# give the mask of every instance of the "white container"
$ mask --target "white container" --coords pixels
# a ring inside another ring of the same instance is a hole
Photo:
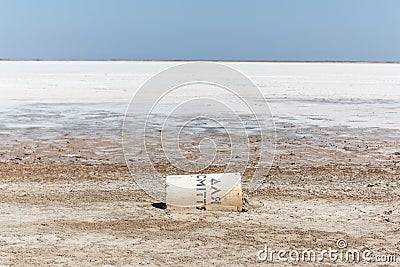
[[[218,174],[206,174],[184,175],[172,175],[166,177],[166,202],[169,207],[195,207],[199,209],[210,210],[229,210],[242,211],[243,207],[243,196],[241,186],[241,177],[240,173],[220,173]]]

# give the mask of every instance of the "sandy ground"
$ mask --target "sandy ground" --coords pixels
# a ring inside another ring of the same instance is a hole
[[[337,129],[301,129],[290,127],[278,128],[277,153],[274,165],[261,189],[253,193],[245,192],[249,203],[247,212],[225,212],[192,210],[160,209],[152,206],[153,201],[134,182],[122,158],[105,156],[111,151],[120,156],[118,140],[92,139],[79,139],[66,135],[61,139],[46,142],[36,135],[36,139],[3,146],[0,167],[0,224],[0,264],[5,265],[71,265],[153,265],[164,266],[257,265],[290,266],[295,263],[261,262],[257,259],[257,252],[266,245],[271,249],[301,250],[309,248],[317,250],[336,248],[337,239],[346,239],[349,248],[373,250],[374,255],[397,255],[397,265],[400,260],[399,164],[400,156],[393,142],[397,142],[396,132],[385,132],[381,130]],[[317,266],[337,264],[326,259]],[[95,152],[101,142],[104,155]],[[375,265],[375,263],[361,262],[357,265]],[[298,262],[299,266],[311,264]]]
[[[398,112],[400,105],[400,64],[291,63],[228,63],[253,79],[268,99],[277,126],[276,153],[272,168],[260,189],[254,193],[245,192],[248,212],[228,212],[168,209],[160,209],[152,205],[155,201],[140,190],[128,170],[121,148],[121,130],[124,113],[133,93],[144,81],[175,62],[0,62],[0,262],[0,266],[136,266],[141,265],[166,266],[260,266],[347,266],[346,262],[326,259],[322,262],[262,262],[257,259],[258,252],[266,246],[271,250],[320,250],[337,249],[337,239],[345,239],[349,246],[345,249],[372,250],[372,262],[353,262],[352,266],[378,266],[378,257],[396,255],[396,263],[379,263],[383,266],[400,266],[400,213],[399,209],[400,141]],[[163,160],[156,162],[157,170],[166,175],[175,171]],[[134,154],[130,162],[136,164],[135,176],[143,176],[147,174]],[[211,171],[221,171],[221,165]],[[153,155],[157,156],[156,146]]]

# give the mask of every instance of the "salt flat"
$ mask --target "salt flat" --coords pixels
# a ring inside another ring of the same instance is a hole
[[[399,129],[400,119],[396,112],[400,106],[400,64],[340,63],[242,63],[223,63],[245,73],[260,89],[268,100],[276,120],[302,125],[306,124],[326,126],[378,127]],[[65,115],[67,121],[69,114],[61,104],[69,103],[80,104],[74,106],[74,113],[103,110],[123,114],[133,94],[145,81],[164,69],[181,63],[171,62],[10,62],[0,62],[0,110],[3,123],[13,122],[13,118],[7,118],[7,110],[12,114],[16,113],[15,108],[21,109],[20,113],[27,112],[46,112],[46,108]]]
[[[266,245],[273,249],[325,249],[336,246],[337,239],[346,239],[350,248],[371,249],[374,254],[398,255],[400,246],[399,231],[400,227],[399,198],[400,150],[399,119],[400,95],[400,64],[304,63],[225,63],[247,74],[259,87],[269,102],[276,126],[276,153],[272,167],[260,189],[254,192],[244,191],[249,202],[247,212],[238,213],[191,210],[178,211],[157,209],[151,205],[155,200],[146,195],[136,184],[127,168],[121,145],[121,131],[125,110],[134,92],[149,77],[177,62],[0,62],[0,223],[0,265],[133,265],[157,263],[164,266],[219,265],[229,262],[238,265],[259,264],[256,253]],[[147,172],[139,157],[133,159],[136,175],[145,176]],[[171,172],[170,164],[158,160],[154,166],[165,175]],[[223,171],[223,166],[212,166],[208,171]],[[326,261],[318,265],[335,266],[334,262]],[[297,262],[299,266],[309,266],[308,262]],[[176,104],[183,100],[183,96],[175,98]],[[189,146],[189,152],[195,154],[197,150]],[[293,263],[281,263],[289,267]]]

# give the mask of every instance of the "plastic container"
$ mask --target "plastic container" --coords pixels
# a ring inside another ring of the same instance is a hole
[[[243,196],[241,186],[241,177],[240,173],[220,173],[216,174],[206,174],[184,175],[172,175],[166,177],[166,203],[168,208],[195,208],[205,210],[227,210],[242,211],[243,207]]]

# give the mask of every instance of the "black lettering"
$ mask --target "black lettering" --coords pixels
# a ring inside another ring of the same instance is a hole
[[[205,188],[205,183],[206,179],[204,179],[197,182],[200,182],[196,185],[199,186],[204,186]]]
[[[212,191],[211,195],[213,195],[221,191],[221,190],[216,187],[213,187],[212,185],[211,189],[215,191]]]
[[[212,178],[211,181],[211,185],[214,185],[222,181]]]

